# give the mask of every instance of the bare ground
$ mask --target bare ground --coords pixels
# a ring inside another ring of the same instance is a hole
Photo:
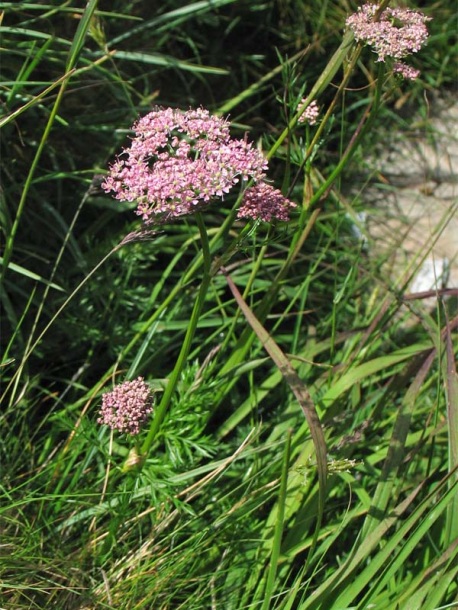
[[[378,186],[370,188],[365,197],[370,197],[375,205],[375,212],[367,218],[367,230],[378,252],[388,253],[386,266],[391,277],[396,280],[412,276],[409,286],[410,292],[420,292],[436,288],[458,288],[458,101],[450,104],[442,102],[435,107],[435,117],[418,120],[415,129],[409,136],[394,134],[383,153],[372,161],[378,173]]]

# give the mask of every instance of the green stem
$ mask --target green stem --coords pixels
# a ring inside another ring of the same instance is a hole
[[[160,402],[156,409],[153,421],[147,436],[141,448],[141,453],[146,457],[156,437],[162,423],[169,409],[172,397],[177,385],[188,356],[195,333],[211,279],[210,268],[211,262],[210,247],[207,232],[201,214],[197,212],[196,217],[202,244],[202,254],[204,270],[203,276],[198,295],[196,300],[194,306],[181,350],[173,370],[166,386]]]
[[[324,91],[334,77],[337,72],[344,61],[354,41],[354,35],[349,29],[345,34],[340,45],[330,60],[303,103],[296,114],[292,118],[287,126],[266,155],[269,160],[273,157],[283,142],[289,135],[293,129],[307,106]]]
[[[124,360],[129,353],[143,336],[147,333],[151,326],[157,320],[180,293],[187,284],[192,281],[195,275],[203,265],[208,264],[204,257],[206,255],[209,259],[210,254],[203,254],[208,251],[208,247],[203,246],[203,251],[198,253],[190,264],[179,282],[173,287],[168,295],[149,318],[145,321],[140,329],[122,351],[119,356],[117,364],[113,366],[107,371],[106,375],[109,376],[122,360]],[[235,208],[228,216],[214,237],[210,240],[209,245],[210,252],[217,247],[218,243],[222,242],[227,236],[234,221],[237,211]],[[219,264],[211,273],[212,276],[219,270]],[[223,262],[226,263],[226,257]]]
[[[319,188],[315,193],[309,204],[310,207],[320,200],[331,187],[342,172],[356,151],[362,139],[372,125],[380,107],[381,94],[385,69],[385,63],[380,63],[373,103],[367,108],[355,132],[339,162],[330,175]]]

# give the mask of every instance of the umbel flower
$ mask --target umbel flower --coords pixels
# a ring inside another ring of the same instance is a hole
[[[420,12],[401,8],[388,8],[381,12],[377,20],[374,20],[380,5],[368,3],[360,7],[356,13],[347,18],[346,25],[353,31],[356,40],[369,44],[378,55],[377,61],[384,62],[387,57],[399,60],[419,51],[427,41],[428,35],[426,24],[430,19]],[[406,78],[415,79],[419,73],[402,62],[397,62],[394,70]]]
[[[238,212],[238,218],[251,218],[255,220],[259,219],[269,223],[274,218],[285,221],[289,221],[289,211],[290,207],[296,205],[286,199],[279,190],[264,182],[261,182],[246,190],[244,198]]]
[[[126,148],[111,167],[102,187],[107,192],[112,192],[119,201],[137,201],[137,212],[146,224],[166,222],[180,216],[196,212],[207,206],[216,197],[222,198],[237,184],[245,185],[251,180],[256,186],[263,183],[268,164],[262,153],[245,139],[235,139],[230,136],[228,121],[210,114],[208,110],[201,108],[184,112],[177,109],[158,108],[137,121],[133,127],[134,135],[130,147]],[[296,206],[277,191],[277,197],[283,197],[283,209],[287,210]],[[263,205],[271,206],[259,197],[259,218],[267,216],[263,211]]]
[[[305,123],[311,126],[315,125],[317,122],[319,114],[319,108],[316,100],[312,100],[301,115],[298,120],[299,123]],[[303,106],[306,98],[303,98],[298,106]]]
[[[152,403],[152,396],[151,389],[141,376],[132,381],[126,381],[116,386],[111,392],[105,393],[102,397],[102,405],[99,418],[98,423],[107,425],[115,430],[132,435],[137,435],[148,419],[153,410]]]
[[[403,62],[395,62],[393,65],[393,72],[400,75],[404,78],[408,80],[415,80],[420,74],[420,70],[408,65]]]

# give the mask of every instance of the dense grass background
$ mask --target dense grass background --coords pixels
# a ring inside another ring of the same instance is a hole
[[[202,277],[200,236],[193,217],[161,228],[155,236],[118,245],[140,225],[131,205],[117,203],[100,190],[100,176],[127,141],[133,121],[156,105],[184,108],[202,106],[231,117],[235,137],[249,136],[267,151],[277,142],[302,97],[311,90],[342,41],[345,18],[356,9],[356,3],[311,1],[92,2],[2,2],[1,89],[2,253],[2,504],[1,606],[8,609],[265,608],[331,610],[358,608],[428,610],[457,606],[458,538],[458,390],[455,364],[457,315],[456,300],[438,297],[432,308],[409,296],[408,282],[381,274],[382,259],[354,233],[358,214],[369,205],[349,187],[377,179],[368,152],[393,129],[407,128],[414,112],[428,113],[429,101],[452,90],[456,77],[456,14],[452,1],[417,4],[431,17],[429,46],[411,60],[423,73],[416,83],[398,82],[387,74],[380,108],[342,172],[338,165],[376,91],[377,67],[369,50],[363,49],[343,94],[337,95],[342,69],[317,98],[323,110],[336,103],[310,158],[304,158],[314,130],[294,130],[271,158],[269,176],[302,207],[288,224],[253,226],[230,222],[234,196],[212,206],[204,215],[214,260],[238,242],[227,264],[228,273],[305,385],[305,408],[317,408],[327,444],[327,501],[321,507],[317,457],[309,426],[288,382],[247,322],[247,318],[223,274],[213,275],[192,346],[170,407],[142,470],[121,470],[132,443],[96,424],[101,394],[123,379],[143,375],[160,396],[177,360]],[[337,168],[339,173],[325,197],[313,198]]]

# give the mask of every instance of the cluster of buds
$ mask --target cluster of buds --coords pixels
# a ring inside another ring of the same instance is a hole
[[[319,116],[319,108],[316,100],[312,100],[308,105],[302,113],[298,120],[299,123],[304,123],[312,126],[316,124]],[[303,98],[300,103],[299,108],[305,104],[306,98]]]
[[[126,381],[116,386],[111,392],[105,393],[102,397],[102,405],[99,418],[98,423],[106,425],[122,433],[126,433],[130,435],[137,435],[148,420],[153,410],[151,389],[141,376],[132,381]]]

